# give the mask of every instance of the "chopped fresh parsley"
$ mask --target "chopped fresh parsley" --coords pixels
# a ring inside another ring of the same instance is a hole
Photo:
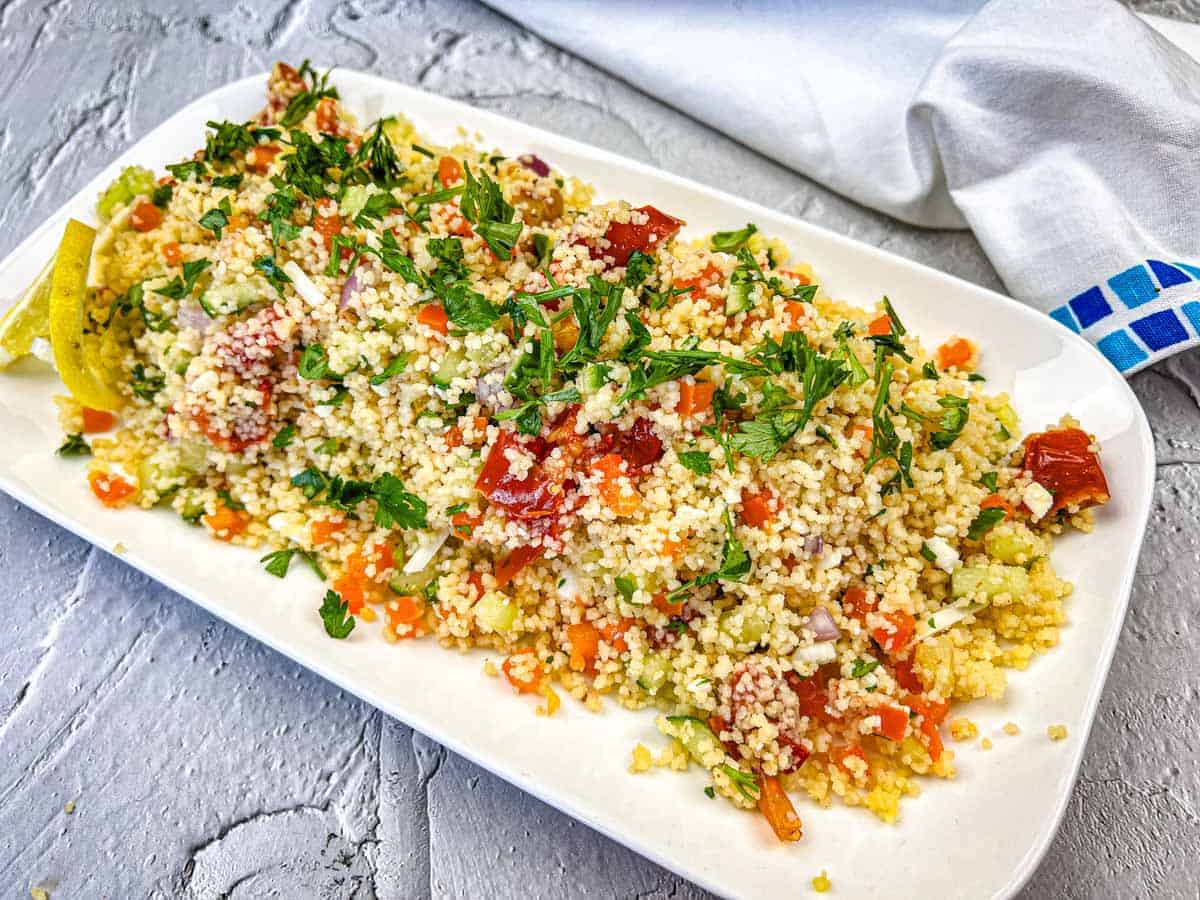
[[[190,295],[200,274],[210,266],[210,260],[203,258],[186,262],[182,265],[182,277],[176,276],[167,284],[160,288],[152,289],[154,293],[173,299],[178,300]]]
[[[235,190],[239,188],[243,182],[244,176],[241,173],[228,175],[219,176],[212,179],[212,186],[216,188],[225,188]]]
[[[708,454],[700,451],[691,451],[687,452],[682,452],[677,454],[680,462],[684,467],[697,474],[704,475],[709,475],[712,471],[711,461]]]
[[[390,191],[382,191],[370,195],[361,209],[352,221],[358,227],[368,229],[372,227],[372,223],[382,220],[384,216],[388,215],[393,208],[397,208],[399,204]]]
[[[668,602],[677,602],[685,597],[692,589],[722,581],[740,582],[749,574],[752,565],[750,557],[741,541],[736,538],[728,508],[723,513],[726,537],[722,552],[722,562],[718,569],[690,580],[671,593],[668,598]]]
[[[849,345],[849,339],[854,335],[854,323],[845,320],[836,328],[835,337],[838,342],[842,357],[850,367],[849,386],[857,387],[868,381],[869,375],[858,358]]]
[[[291,444],[297,432],[296,426],[292,423],[286,423],[279,431],[272,440],[273,447],[280,449],[285,448]]]
[[[376,123],[374,128],[365,138],[353,157],[353,164],[360,167],[371,180],[386,187],[391,187],[399,182],[404,169],[396,154],[395,149],[383,128],[389,120],[381,119]]]
[[[153,205],[161,209],[165,209],[169,204],[173,196],[173,188],[169,183],[155,186],[151,194],[151,201]]]
[[[295,190],[291,184],[279,184],[276,191],[266,198],[266,207],[257,217],[270,225],[273,246],[277,251],[282,242],[295,240],[300,235],[300,228],[291,221],[296,210],[297,200]]]
[[[540,267],[546,265],[550,259],[554,245],[554,241],[548,235],[541,233],[535,233],[532,239],[532,246],[537,266]]]
[[[142,363],[136,363],[132,370],[133,393],[138,397],[149,402],[162,390],[165,384],[165,378],[162,374],[156,375],[148,374]]]
[[[392,378],[402,373],[405,369],[409,360],[409,356],[405,353],[401,353],[390,360],[383,370],[370,378],[369,381],[371,385],[376,386],[383,384]]]
[[[327,354],[325,348],[319,342],[305,346],[299,359],[298,368],[299,376],[307,380],[337,380],[343,376],[331,371]]]
[[[859,658],[854,661],[851,672],[851,677],[856,678],[861,678],[874,671],[878,668],[880,664],[877,660],[871,659],[866,660]]]
[[[936,555],[933,550],[929,547],[927,542],[922,542],[920,553],[923,558],[930,562],[936,562]]]
[[[195,160],[187,160],[177,164],[169,164],[165,166],[174,178],[182,182],[185,182],[191,179],[198,180],[204,175],[207,170],[203,162]]]
[[[315,448],[313,452],[324,455],[331,455],[337,452],[340,447],[340,441],[335,437],[331,437],[324,441]]]
[[[233,498],[228,489],[221,489],[216,491],[217,496],[221,500],[223,505],[230,510],[235,511],[244,511],[245,505]]]
[[[217,240],[221,239],[223,230],[229,223],[229,218],[231,214],[231,206],[229,198],[225,196],[215,208],[210,209],[202,215],[198,222],[201,227],[213,232]]]
[[[269,283],[275,287],[281,297],[283,293],[283,285],[291,282],[291,278],[279,268],[275,260],[267,255],[255,259],[252,264],[255,269],[262,273]]]
[[[460,281],[444,289],[440,294],[442,305],[450,322],[457,327],[469,332],[478,332],[486,330],[498,319],[501,313],[499,308],[486,299],[484,295],[471,289],[465,281]]]
[[[629,256],[626,263],[624,283],[631,288],[637,288],[645,281],[654,270],[655,262],[654,258],[638,250],[634,250]]]
[[[329,70],[319,76],[306,59],[297,73],[306,81],[306,89],[297,94],[290,102],[279,120],[279,124],[285,127],[289,127],[299,124],[314,110],[321,99],[327,97],[338,99],[337,89],[328,87]]]
[[[91,456],[91,447],[83,438],[81,434],[70,434],[66,438],[56,451],[57,454],[64,457],[74,457]]]
[[[709,785],[704,788],[704,793],[709,799],[713,799],[715,796],[715,788],[711,785]]]
[[[891,459],[897,464],[897,472],[880,488],[880,493],[885,495],[899,491],[906,485],[911,488],[914,483],[910,472],[913,450],[911,441],[900,441],[891,417],[889,397],[893,366],[877,352],[876,379],[878,386],[872,413],[873,427],[871,447],[864,469],[868,472],[883,459]]]
[[[307,500],[353,514],[359,504],[367,500],[375,500],[376,508],[374,522],[385,529],[397,527],[404,529],[427,528],[427,504],[417,496],[405,490],[402,482],[392,474],[381,475],[373,482],[347,480],[338,476],[328,477],[315,468],[309,467],[292,478],[292,485],[301,489]]]
[[[969,539],[977,541],[982,539],[984,535],[1005,518],[1006,512],[1002,507],[990,507],[982,510],[969,525],[967,535]]]
[[[758,230],[754,224],[748,223],[742,230],[718,232],[712,236],[711,245],[713,250],[732,254],[736,253],[744,247],[748,241]]]
[[[270,553],[261,558],[264,567],[267,572],[279,578],[285,577],[293,557],[297,555],[306,562],[319,579],[324,581],[326,576],[315,556],[300,548],[288,548]]]
[[[737,791],[746,799],[757,803],[760,791],[757,781],[752,773],[745,772],[727,763],[721,763],[720,768],[732,783]]]
[[[984,474],[980,479],[980,484],[986,487],[989,491],[994,493],[997,489],[998,481],[998,472],[993,471]]]
[[[932,361],[927,361],[922,368],[922,374],[925,379],[930,380],[936,380],[940,377],[936,367]]]
[[[342,639],[348,637],[355,627],[356,621],[353,616],[348,615],[348,605],[339,594],[332,590],[327,590],[319,611],[326,632],[331,638]]]
[[[938,450],[945,449],[951,446],[961,434],[969,418],[968,399],[952,396],[939,397],[938,403],[943,410],[939,424],[939,430],[932,432],[930,436],[931,445]]]
[[[460,209],[464,217],[474,226],[474,230],[485,242],[494,255],[503,262],[511,259],[513,250],[522,230],[522,223],[513,221],[515,209],[504,200],[499,185],[481,170],[477,179],[468,165],[464,167],[466,182],[463,190]]]
[[[638,588],[636,580],[629,576],[618,576],[614,578],[614,583],[620,595],[627,603],[631,603],[634,595]]]
[[[624,318],[630,330],[630,337],[620,349],[618,359],[625,362],[632,362],[638,359],[644,349],[650,345],[651,341],[650,332],[635,312],[631,311],[626,311]]]

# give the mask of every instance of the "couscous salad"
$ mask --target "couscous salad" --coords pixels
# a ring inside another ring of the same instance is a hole
[[[399,115],[362,126],[343,110],[335,86],[308,66],[274,66],[263,111],[253,122],[210,122],[203,148],[159,174],[130,167],[98,199],[99,232],[72,220],[55,258],[0,325],[0,344],[10,358],[33,353],[53,363],[71,395],[60,398],[64,456],[79,456],[98,504],[171,510],[216,539],[258,550],[268,577],[293,578],[313,602],[297,610],[338,640],[433,641],[489,651],[485,668],[551,715],[565,694],[595,710],[606,696],[629,708],[657,707],[661,749],[635,748],[631,769],[703,767],[707,794],[762,813],[781,841],[802,836],[792,796],[864,806],[890,822],[919,775],[950,778],[955,770],[940,729],[955,702],[1004,695],[1005,673],[1055,645],[1071,585],[1054,574],[1050,545],[1067,528],[1090,530],[1092,508],[1110,497],[1092,436],[1069,418],[1021,438],[1014,409],[974,371],[983,348],[962,337],[927,352],[903,324],[903,297],[866,311],[828,297],[814,272],[754,225],[687,240],[673,211],[594,199],[592,188],[537,157],[430,143]]]

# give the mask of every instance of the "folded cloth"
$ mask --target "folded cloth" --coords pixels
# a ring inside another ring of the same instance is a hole
[[[744,0],[736,5],[670,0],[562,4],[551,0],[485,0],[537,34],[863,205],[924,227],[972,229],[1011,294],[1093,341],[1123,373],[1200,343],[1200,177],[1200,64],[1113,0],[996,0],[992,3],[828,0]]]

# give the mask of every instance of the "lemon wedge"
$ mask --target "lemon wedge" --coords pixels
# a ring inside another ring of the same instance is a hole
[[[51,273],[55,259],[51,258],[25,292],[0,320],[0,369],[29,354],[37,338],[48,339],[50,334],[50,295]]]
[[[96,235],[95,229],[73,219],[69,219],[54,261],[50,283],[49,308],[50,338],[59,375],[75,399],[84,406],[101,410],[117,410],[122,404],[122,397],[107,384],[101,374],[97,341],[84,341],[86,284],[92,248]]]

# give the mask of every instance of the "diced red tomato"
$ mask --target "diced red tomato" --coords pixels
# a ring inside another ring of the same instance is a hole
[[[534,657],[535,651],[531,648],[525,648],[517,651],[508,657],[502,665],[503,672],[510,683],[519,693],[533,693],[537,692],[542,676],[542,664]]]
[[[170,266],[174,266],[179,265],[182,259],[182,254],[179,242],[172,241],[167,243],[162,246],[161,251],[165,262]]]
[[[642,474],[657,462],[664,454],[663,441],[655,434],[653,421],[646,417],[639,417],[627,431],[619,432],[612,428],[604,429],[597,451],[597,455],[616,453],[624,459],[628,466],[629,474],[634,476]]]
[[[911,641],[915,631],[916,619],[910,614],[903,611],[884,612],[883,617],[888,621],[890,628],[879,627],[873,631],[873,637],[885,651],[894,655],[898,654],[906,648]]]
[[[697,275],[692,278],[676,281],[674,287],[678,289],[686,289],[691,291],[691,298],[695,301],[704,299],[708,288],[723,281],[725,276],[722,268],[713,260],[709,260],[703,270]]]
[[[566,629],[568,642],[571,648],[569,666],[575,671],[583,672],[591,669],[598,657],[600,637],[600,632],[592,622],[580,622],[582,623],[568,625]]]
[[[443,187],[451,187],[463,180],[463,170],[461,165],[458,160],[453,157],[448,156],[444,156],[440,158],[438,165],[438,176]]]
[[[891,329],[891,321],[888,315],[884,314],[871,321],[868,326],[868,334],[872,336],[882,336],[890,333]]]
[[[892,668],[892,674],[897,683],[906,691],[918,694],[924,691],[924,686],[914,669],[911,659],[895,661]]]
[[[893,706],[889,704],[885,704],[876,708],[874,712],[880,717],[880,724],[878,733],[889,740],[898,741],[903,739],[907,731],[909,716],[907,708]]]
[[[646,221],[641,224],[610,222],[605,234],[609,246],[603,251],[603,255],[612,257],[614,266],[625,266],[631,254],[636,251],[651,255],[664,246],[679,232],[685,222],[664,213],[652,206],[647,205],[633,211],[645,215]]]
[[[448,317],[442,306],[433,302],[422,307],[417,313],[416,321],[443,335],[448,334]]]
[[[867,614],[874,611],[878,603],[877,598],[861,587],[854,586],[847,589],[842,598],[841,603],[844,614],[860,621],[864,620]]]
[[[682,380],[678,382],[680,393],[680,398],[675,409],[678,413],[685,416],[701,415],[709,411],[712,406],[712,401],[715,391],[715,385],[709,382]]]
[[[1110,498],[1108,486],[1097,455],[1091,451],[1091,438],[1079,428],[1054,429],[1025,438],[1023,468],[1031,472],[1033,479],[1053,495],[1052,513],[1070,506],[1086,507],[1106,503]]]
[[[83,407],[81,411],[82,415],[82,433],[89,434],[108,431],[115,425],[117,418],[112,412]]]
[[[826,709],[829,698],[828,694],[827,677],[823,670],[819,669],[811,677],[803,678],[793,672],[786,673],[785,680],[798,697],[798,708],[801,714],[822,723],[827,723],[836,718]]]
[[[137,487],[119,476],[93,469],[88,475],[89,485],[93,493],[101,503],[110,508],[118,508],[125,505],[133,499],[137,492]]]
[[[780,842],[792,842],[800,840],[802,836],[802,822],[777,776],[761,776],[759,787],[758,807],[768,821]]]
[[[500,588],[507,587],[514,579],[518,573],[544,553],[545,549],[542,545],[524,545],[515,549],[503,560],[495,563],[494,573]]]
[[[774,518],[775,493],[768,487],[753,493],[744,488],[741,495],[742,504],[741,517],[746,524],[756,528],[762,528],[769,524]]]
[[[513,432],[503,430],[489,452],[476,483],[476,488],[494,505],[499,507],[512,516],[523,519],[537,519],[554,515],[558,511],[562,498],[562,493],[551,493],[551,480],[536,466],[523,477],[517,477],[511,474],[505,453],[508,448],[520,446]]]
[[[131,227],[140,232],[148,232],[156,228],[161,224],[162,218],[161,211],[147,200],[139,203],[134,207],[129,219]]]
[[[944,745],[938,727],[948,713],[950,706],[949,701],[934,702],[920,696],[907,696],[901,701],[909,708],[922,717],[922,721],[918,728],[931,758],[935,762],[939,760],[944,750]]]

